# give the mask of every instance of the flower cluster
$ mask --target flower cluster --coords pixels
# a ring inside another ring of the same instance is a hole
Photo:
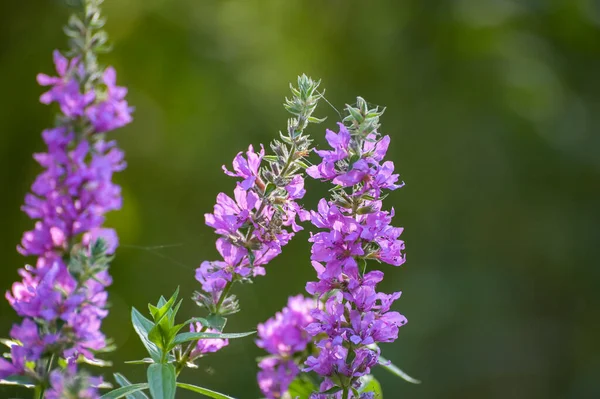
[[[295,201],[304,197],[304,181],[301,175],[294,175],[288,184],[278,190],[277,202],[280,207],[275,207],[272,199],[266,192],[266,186],[259,174],[260,163],[264,155],[264,150],[257,154],[249,147],[246,160],[240,152],[234,160],[234,173],[227,171],[228,175],[242,178],[234,190],[234,199],[223,193],[219,193],[213,213],[205,215],[206,224],[214,229],[220,236],[215,243],[223,261],[203,262],[196,272],[196,278],[201,284],[204,291],[211,294],[213,303],[218,303],[225,286],[236,278],[243,279],[265,274],[264,266],[280,253],[283,248],[301,227],[296,224],[296,215],[307,215]],[[290,225],[290,230],[286,229]]]
[[[91,377],[84,373],[77,373],[76,368],[69,366],[64,371],[56,370],[50,374],[50,387],[45,396],[46,399],[61,399],[68,398],[91,399],[95,399],[100,397],[97,387],[102,383],[102,378],[96,377]]]
[[[10,361],[0,359],[0,378],[18,374],[40,383],[48,398],[65,397],[63,392],[78,392],[76,397],[98,397],[95,379],[86,379],[86,386],[76,374],[77,359],[95,360],[94,353],[107,347],[107,341],[100,329],[102,321],[106,316],[107,286],[112,283],[107,268],[118,243],[116,231],[103,227],[106,212],[121,209],[121,189],[111,181],[113,174],[125,168],[124,155],[114,141],[106,141],[103,134],[131,122],[131,109],[125,99],[127,89],[116,85],[116,73],[112,67],[101,70],[95,63],[94,53],[100,51],[106,35],[98,30],[104,22],[99,16],[98,0],[82,1],[84,18],[73,16],[66,30],[79,46],[72,47],[71,58],[64,57],[58,50],[53,53],[57,76],[37,75],[38,84],[50,88],[39,99],[44,104],[57,103],[61,111],[58,126],[41,133],[48,150],[33,156],[43,169],[33,184],[22,209],[31,218],[36,221],[33,229],[24,233],[18,251],[25,256],[36,256],[35,266],[27,266],[19,271],[23,281],[13,284],[12,290],[5,295],[23,321],[11,329],[10,336],[15,345],[11,347]],[[70,364],[68,372],[54,370],[60,358]]]
[[[70,61],[57,50],[53,53],[57,76],[53,77],[39,73],[36,79],[41,86],[50,86],[49,90],[41,95],[40,100],[43,104],[57,103],[64,117],[73,120],[84,117],[88,120],[94,133],[101,133],[113,130],[132,122],[131,109],[125,99],[127,88],[116,86],[116,71],[111,66],[105,69],[99,82],[93,85],[82,85],[81,83],[89,72],[79,57],[74,57]]]
[[[318,150],[314,151],[322,158],[322,163],[307,168],[307,174],[314,178],[332,182],[343,187],[354,187],[353,195],[370,194],[379,198],[382,189],[393,190],[402,187],[403,183],[397,184],[399,176],[394,173],[394,165],[392,161],[381,162],[384,158],[390,142],[390,136],[385,136],[379,140],[375,132],[369,133],[360,145],[353,139],[348,129],[341,122],[339,134],[327,129],[326,138],[333,150]]]
[[[259,387],[267,399],[279,399],[286,392],[290,384],[299,373],[298,360],[306,350],[311,338],[305,330],[306,326],[314,321],[310,313],[317,305],[315,300],[298,295],[289,298],[287,306],[272,318],[258,326],[258,335],[257,346],[268,352],[270,356],[263,358],[259,363],[260,370],[257,376]]]
[[[325,230],[311,236],[313,266],[317,272],[319,281],[307,283],[307,292],[325,300],[325,308],[312,310],[313,321],[305,329],[315,339],[319,352],[305,360],[305,371],[313,371],[325,378],[319,390],[328,394],[314,393],[315,399],[334,394],[344,399],[354,397],[360,385],[360,378],[369,374],[371,368],[378,363],[379,350],[375,344],[397,340],[399,327],[406,323],[405,317],[390,309],[393,302],[401,296],[399,292],[390,295],[377,292],[375,287],[383,278],[382,271],[366,271],[367,261],[373,259],[396,266],[405,263],[404,242],[399,239],[403,229],[390,225],[394,212],[382,211],[381,193],[383,189],[393,190],[397,188],[398,175],[393,174],[393,165],[390,161],[382,163],[389,144],[389,135],[381,138],[377,132],[379,112],[367,109],[365,101],[359,98],[359,106],[350,112],[351,130],[340,124],[340,133],[327,132],[327,139],[333,150],[317,152],[323,159],[321,164],[309,168],[307,173],[316,178],[330,180],[341,188],[336,189],[332,200],[321,199],[317,211],[311,211],[311,222],[317,227]],[[359,397],[368,397],[368,392]]]
[[[213,212],[205,215],[206,224],[214,229],[219,236],[215,244],[222,260],[203,262],[196,272],[196,279],[201,283],[203,292],[195,295],[196,303],[207,308],[213,314],[227,315],[237,311],[237,303],[234,296],[227,296],[230,286],[237,281],[245,281],[265,273],[264,266],[280,253],[296,232],[302,229],[296,221],[308,220],[309,214],[296,202],[305,195],[304,180],[300,170],[306,166],[303,162],[304,157],[309,154],[311,141],[302,133],[310,121],[319,121],[311,117],[320,96],[316,91],[318,83],[303,75],[298,78],[298,89],[292,88],[294,96],[292,100],[287,100],[286,109],[297,117],[289,119],[287,135],[280,134],[281,141],[275,140],[270,145],[275,155],[266,155],[263,146],[257,153],[251,145],[244,156],[241,152],[235,156],[231,170],[223,166],[226,175],[240,179],[235,187],[233,198],[222,192],[218,195]]]

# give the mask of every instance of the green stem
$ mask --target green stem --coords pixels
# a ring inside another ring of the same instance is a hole
[[[343,388],[342,399],[348,399],[349,397],[349,392],[350,392],[348,388],[349,387],[345,387]]]
[[[49,379],[49,375],[51,371],[55,356],[53,353],[47,363],[45,374],[43,377],[43,381],[40,386],[36,386],[35,391],[34,397],[37,399],[43,399],[48,379]]]
[[[195,340],[190,342],[186,348],[183,355],[180,359],[176,364],[176,375],[178,376],[186,364],[193,349],[197,344],[199,340]],[[214,314],[219,314],[219,311],[225,299],[233,284],[233,280],[227,283],[222,293],[216,306]],[[208,328],[208,326],[202,326],[200,332],[205,332]]]

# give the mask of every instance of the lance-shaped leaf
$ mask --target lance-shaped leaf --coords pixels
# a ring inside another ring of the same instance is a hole
[[[378,363],[387,370],[393,374],[403,379],[408,382],[415,384],[420,384],[421,381],[413,378],[400,369],[388,360],[381,356],[379,356]]]
[[[291,398],[308,399],[313,392],[318,392],[319,388],[311,381],[302,374],[294,379],[288,388],[288,393]]]
[[[155,362],[159,362],[161,358],[161,352],[156,345],[149,340],[148,335],[154,326],[154,323],[147,319],[136,309],[132,307],[132,323],[135,330],[151,357]]]
[[[35,387],[35,381],[31,378],[27,376],[17,375],[12,375],[0,380],[0,385],[6,385],[21,386],[26,388],[30,388],[30,389]]]
[[[153,364],[148,367],[147,375],[150,392],[154,399],[174,399],[176,390],[176,378],[175,367],[171,364]]]
[[[253,334],[256,332],[252,332],[238,333],[218,333],[196,332],[189,332],[178,334],[172,342],[172,346],[169,350],[178,345],[186,342],[193,341],[201,339],[233,339],[245,337]]]
[[[132,394],[149,388],[149,385],[146,383],[142,383],[138,384],[135,384],[119,388],[107,393],[100,397],[100,399],[117,399],[125,397]]]
[[[121,387],[125,387],[130,386],[132,385],[128,379],[123,375],[119,373],[117,373],[113,374],[115,380]],[[148,399],[147,395],[145,394],[141,391],[137,391],[126,395],[126,399]]]
[[[220,393],[204,388],[196,386],[189,384],[181,383],[177,383],[178,387],[192,391],[214,399],[236,399],[232,397],[221,393]]]

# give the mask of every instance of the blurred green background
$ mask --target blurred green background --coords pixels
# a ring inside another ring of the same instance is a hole
[[[383,346],[384,355],[424,383],[415,387],[376,369],[387,399],[417,398],[600,398],[599,240],[600,236],[600,78],[600,3],[594,0],[466,0],[444,1],[402,0],[362,1],[338,0],[106,0],[104,7],[114,51],[101,60],[118,68],[118,83],[130,87],[129,102],[136,107],[134,123],[112,135],[126,152],[129,168],[115,178],[124,189],[124,210],[109,215],[109,224],[117,228],[122,243],[111,271],[115,281],[109,292],[113,306],[104,331],[115,339],[120,351],[109,356],[117,369],[136,382],[145,378],[145,368],[121,363],[143,357],[143,348],[129,323],[130,306],[142,309],[161,294],[169,295],[178,285],[188,298],[198,286],[193,271],[201,261],[215,259],[214,234],[204,223],[203,214],[211,210],[217,192],[231,192],[235,183],[219,169],[249,144],[267,143],[285,126],[287,115],[281,105],[290,83],[301,72],[322,80],[330,102],[340,109],[360,94],[372,103],[388,106],[381,130],[393,137],[389,155],[407,185],[390,195],[386,205],[396,208],[395,224],[405,227],[408,262],[401,268],[383,267],[387,278],[381,290],[405,292],[395,307],[410,319],[396,343]],[[37,72],[53,72],[51,49],[67,47],[61,29],[69,13],[59,0],[0,1],[0,73],[2,84],[0,150],[0,253],[4,254],[0,275],[0,290],[8,290],[25,260],[14,251],[23,231],[33,226],[18,207],[39,169],[30,154],[44,149],[39,132],[52,125],[55,109],[37,103],[42,89],[34,82]],[[285,305],[287,295],[301,293],[306,281],[316,277],[309,263],[308,231],[302,231],[254,285],[236,287],[244,311],[230,319],[228,331],[250,330]],[[250,339],[233,341],[228,348],[202,362],[199,370],[185,372],[185,380],[242,398],[257,399],[255,357],[262,354]],[[324,125],[310,127],[318,145],[324,146],[324,127],[335,127],[336,111],[324,103],[315,115],[330,117]],[[5,336],[17,317],[5,301],[0,301],[0,332]],[[329,187],[310,181],[305,206],[313,208]],[[25,393],[0,387],[0,397],[27,397]],[[189,300],[180,317],[201,315]],[[178,398],[194,397],[180,391]]]

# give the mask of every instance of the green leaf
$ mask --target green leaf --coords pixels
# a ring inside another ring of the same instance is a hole
[[[174,399],[176,390],[176,378],[175,367],[171,364],[153,364],[148,367],[147,376],[151,395],[155,399]]]
[[[155,344],[151,342],[148,338],[148,334],[153,327],[154,327],[154,323],[147,319],[136,309],[132,307],[132,323],[134,328],[148,352],[151,357],[155,362],[159,362],[161,358],[161,352]]]
[[[416,384],[420,384],[421,381],[413,378],[400,369],[392,363],[380,355],[379,358],[378,363],[387,370],[393,374],[401,378],[410,383]]]
[[[335,386],[325,391],[319,392],[322,394],[328,395],[338,393],[336,392],[340,392],[343,390],[342,388],[338,386]]]
[[[142,383],[138,384],[135,384],[124,387],[118,388],[100,397],[100,399],[116,399],[125,397],[139,391],[145,390],[149,387],[147,383]]]
[[[79,356],[78,360],[77,358],[77,363],[85,363],[93,366],[100,367],[112,367],[112,362],[99,359],[89,359],[84,356]]]
[[[153,359],[149,358],[144,358],[144,359],[128,361],[123,362],[126,364],[151,364],[156,362]]]
[[[172,309],[172,307],[176,300],[179,292],[179,286],[174,293],[168,301],[164,303],[164,298],[160,298],[163,300],[159,300],[159,308],[153,306],[149,303],[149,308],[155,323],[159,323],[163,317],[167,315],[168,311]]]
[[[275,184],[274,184],[270,182],[265,186],[264,195],[265,197],[270,195],[276,188]]]
[[[210,326],[215,329],[221,332],[222,332],[227,322],[227,318],[217,314],[210,314],[207,318],[207,320]]]
[[[296,164],[301,167],[305,169],[306,169],[310,166],[309,165],[302,161],[298,160],[294,162],[296,163]]]
[[[309,122],[318,124],[323,122],[328,118],[326,117],[322,118],[310,117],[308,119]]]
[[[177,383],[178,387],[192,391],[214,399],[236,399],[232,397],[224,394],[223,394],[204,388],[196,386],[189,384],[181,383]]]
[[[7,385],[20,386],[28,388],[35,388],[35,381],[29,377],[21,375],[12,375],[0,380],[0,385]]]
[[[19,345],[19,342],[15,340],[0,338],[0,343],[10,348],[15,345]]]
[[[119,373],[117,373],[113,374],[115,380],[120,386],[125,387],[130,386],[132,385],[129,380],[128,381],[126,377]],[[148,399],[147,395],[145,394],[141,391],[137,391],[127,395],[126,396],[127,399]]]
[[[218,333],[196,332],[182,333],[177,335],[173,341],[172,345],[174,346],[182,343],[202,339],[232,339],[245,337],[253,334],[256,332],[252,332],[238,333]]]
[[[362,378],[362,384],[359,390],[360,393],[371,392],[375,393],[375,399],[382,399],[383,395],[380,383],[371,375],[368,375]]]
[[[310,395],[314,392],[318,392],[319,388],[311,381],[303,375],[301,375],[293,380],[288,389],[289,396],[292,398],[308,399]]]

